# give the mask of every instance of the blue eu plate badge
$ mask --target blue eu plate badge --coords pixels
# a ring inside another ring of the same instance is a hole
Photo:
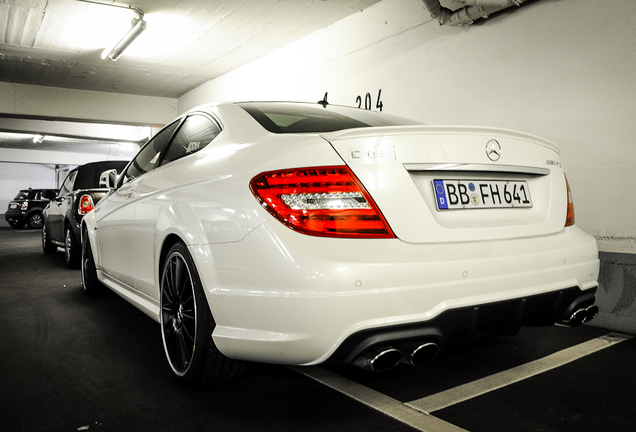
[[[434,190],[435,190],[438,209],[442,210],[443,209],[448,209],[448,198],[447,200],[444,184],[442,180],[434,180]]]

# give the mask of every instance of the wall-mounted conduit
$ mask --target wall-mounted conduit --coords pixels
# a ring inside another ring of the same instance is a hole
[[[512,6],[519,6],[527,0],[458,0],[464,7],[454,11],[441,5],[439,0],[421,0],[425,8],[432,18],[436,18],[441,25],[458,26],[467,26],[472,24],[477,20],[483,18],[488,18],[490,14],[495,13]]]

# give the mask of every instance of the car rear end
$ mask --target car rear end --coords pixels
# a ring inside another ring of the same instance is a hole
[[[445,342],[455,337],[470,337],[490,333],[515,334],[521,326],[531,324],[550,324],[561,321],[576,323],[593,318],[596,310],[593,306],[599,265],[595,240],[574,226],[574,208],[571,192],[560,161],[558,147],[540,138],[505,130],[468,127],[401,127],[386,131],[369,129],[345,131],[326,136],[370,194],[399,240],[427,251],[427,261],[438,264],[422,277],[428,285],[438,285],[442,294],[431,315],[439,316],[439,311],[454,318],[439,318],[435,328]]]
[[[505,130],[469,127],[395,126],[348,129],[320,134],[343,163],[262,172],[251,180],[252,192],[273,217],[240,242],[212,246],[204,254],[215,257],[216,268],[232,269],[241,260],[252,264],[246,271],[218,273],[210,302],[217,324],[214,335],[216,345],[227,356],[276,363],[314,364],[324,362],[353,362],[377,370],[393,364],[396,357],[414,365],[428,359],[446,344],[461,343],[489,334],[512,335],[525,325],[549,325],[561,321],[576,324],[593,317],[599,265],[596,241],[575,226],[572,199],[556,146],[538,137]]]
[[[73,190],[74,197],[73,202],[73,206],[70,210],[74,220],[73,229],[74,234],[79,241],[79,227],[84,216],[94,209],[95,205],[110,192],[110,189],[100,185],[100,180],[102,175],[105,171],[114,170],[117,176],[129,162],[126,161],[103,161],[90,163],[79,167]]]
[[[11,200],[8,205],[7,210],[5,213],[5,220],[12,226],[16,226],[23,225],[26,213],[26,209],[22,210],[22,205],[28,201],[24,200]]]
[[[29,222],[29,226],[39,228],[40,215],[42,210],[47,204],[51,198],[55,196],[55,191],[51,190],[30,189],[26,189],[20,191],[13,200],[9,202],[5,215],[5,219],[13,228],[20,228]]]

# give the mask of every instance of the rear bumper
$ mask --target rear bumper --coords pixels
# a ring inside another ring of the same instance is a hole
[[[18,223],[26,220],[26,211],[17,210],[17,211],[13,210],[15,211],[7,211],[5,214],[5,220],[8,222],[16,222]]]
[[[487,304],[477,305],[445,311],[436,317],[428,321],[397,326],[383,327],[361,331],[349,336],[328,359],[326,363],[351,363],[362,353],[372,347],[397,345],[409,341],[430,341],[441,347],[448,345],[465,344],[477,338],[490,335],[507,336],[516,335],[522,327],[548,325],[567,320],[575,310],[585,308],[594,304],[596,288],[583,291],[576,287],[522,298]]]
[[[555,235],[534,238],[454,244],[410,244],[397,240],[354,240],[311,237],[293,232],[277,222],[265,224],[237,243],[191,246],[190,250],[196,262],[216,324],[213,337],[220,351],[229,357],[263,362],[306,365],[332,361],[349,361],[365,347],[429,335],[436,336],[443,345],[467,332],[475,336],[488,333],[511,333],[523,325],[552,323],[560,320],[576,302],[593,303],[599,268],[596,241],[576,227],[570,227]]]

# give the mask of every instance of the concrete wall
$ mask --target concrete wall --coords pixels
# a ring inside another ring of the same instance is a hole
[[[375,108],[379,90],[385,111],[436,124],[488,125],[516,129],[542,136],[557,143],[562,149],[562,161],[574,194],[577,224],[597,238],[603,260],[600,296],[603,304],[602,313],[611,322],[615,316],[636,328],[636,312],[631,308],[609,306],[612,301],[634,302],[636,290],[634,279],[622,277],[616,267],[624,267],[636,252],[636,220],[633,216],[636,204],[636,152],[630,151],[636,131],[636,44],[636,28],[632,22],[636,12],[636,1],[618,0],[602,3],[585,0],[539,0],[516,7],[467,28],[443,27],[429,17],[419,0],[386,0],[374,6],[257,61],[205,84],[179,99],[180,112],[202,103],[218,100],[287,100],[318,101],[328,91],[330,103],[355,105],[369,93]],[[624,257],[609,261],[606,253]]]
[[[163,125],[176,117],[177,107],[177,99],[129,95],[57,88],[0,82],[0,113],[17,115],[38,116],[111,122],[129,124],[154,125]]]

